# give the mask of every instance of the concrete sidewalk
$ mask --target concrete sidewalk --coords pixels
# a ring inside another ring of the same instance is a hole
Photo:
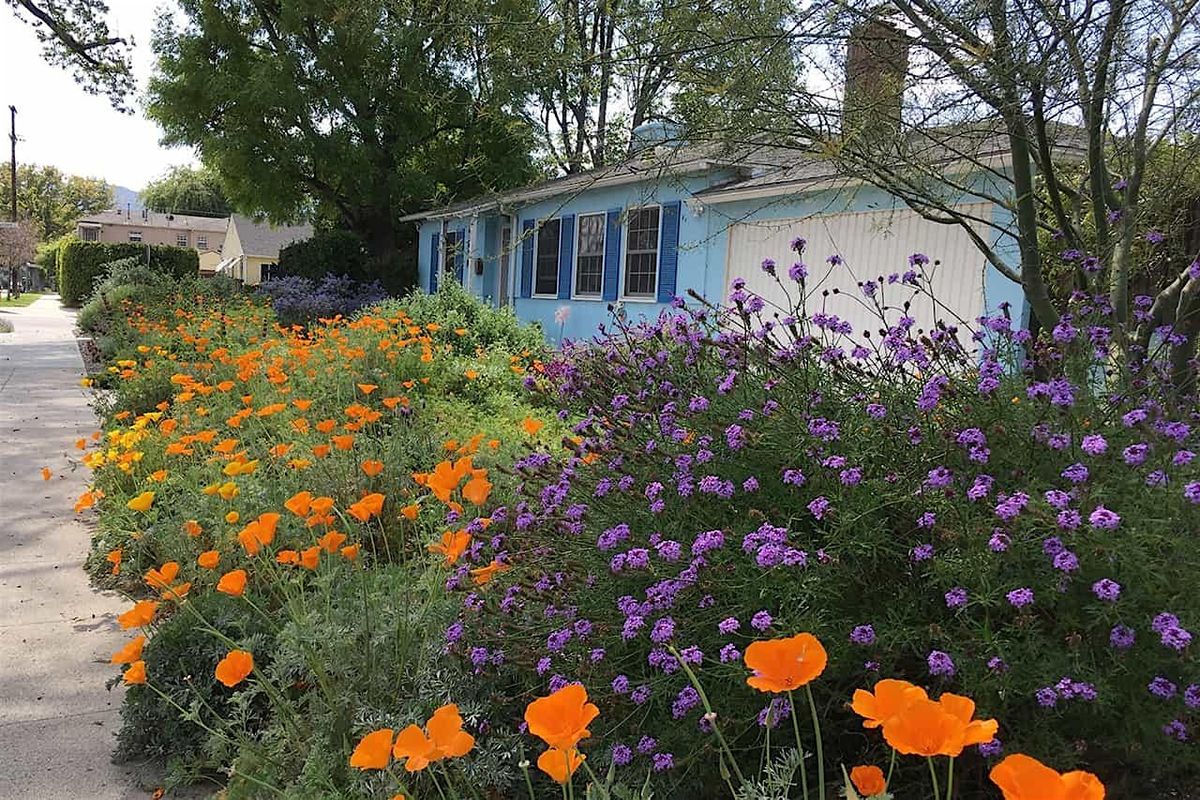
[[[84,369],[74,335],[74,314],[61,308],[57,297],[46,296],[24,309],[0,309],[0,316],[13,324],[14,333],[0,334],[0,798],[121,800],[148,797],[153,787],[136,786],[135,768],[115,766],[109,761],[119,720],[121,690],[106,691],[104,682],[118,672],[107,660],[130,636],[118,627],[114,616],[129,605],[115,594],[92,591],[81,567],[89,546],[89,531],[72,513],[73,500],[85,489],[89,471],[81,466],[72,472],[67,458],[80,456],[73,442],[97,429],[86,391],[78,385]],[[46,465],[55,472],[51,480],[44,481],[39,470]]]

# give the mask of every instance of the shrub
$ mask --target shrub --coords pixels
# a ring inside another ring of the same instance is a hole
[[[369,258],[361,239],[351,232],[343,230],[317,231],[310,239],[291,243],[280,250],[278,266],[280,275],[318,280],[328,275],[344,276],[360,282],[368,282],[378,279],[377,275],[370,274],[368,267]]]
[[[57,263],[59,292],[65,305],[77,306],[92,294],[96,280],[105,273],[108,264],[121,259],[135,258],[142,260],[155,270],[180,279],[197,275],[199,270],[198,253],[194,250],[161,245],[146,245],[134,243],[109,243],[70,241],[59,247]]]
[[[454,281],[445,281],[434,294],[428,294],[418,289],[411,292],[398,303],[417,319],[438,319],[442,325],[465,329],[465,334],[454,341],[457,352],[470,354],[481,348],[502,347],[512,354],[527,351],[541,353],[545,348],[545,339],[539,326],[521,322],[510,308],[496,308],[483,302]]]
[[[258,294],[270,299],[280,322],[286,324],[304,324],[320,319],[330,319],[337,316],[349,316],[360,309],[381,301],[387,297],[386,291],[377,283],[360,283],[344,276],[328,275],[316,281],[298,277],[284,277],[259,284]]]

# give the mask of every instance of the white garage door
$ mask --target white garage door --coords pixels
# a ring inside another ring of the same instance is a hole
[[[941,264],[925,266],[937,305],[924,293],[914,297],[911,289],[897,285],[882,287],[889,323],[899,317],[901,304],[911,299],[910,315],[916,319],[918,328],[929,329],[936,318],[958,325],[958,318],[972,325],[983,310],[986,260],[961,227],[927,221],[908,209],[899,210],[847,213],[734,224],[728,236],[727,283],[737,276],[746,279],[747,289],[780,306],[787,305],[782,289],[759,267],[765,258],[773,259],[783,283],[795,295],[795,285],[785,276],[796,257],[789,244],[797,235],[807,240],[804,259],[809,269],[806,304],[809,314],[824,311],[851,322],[856,333],[868,328],[877,342],[878,315],[858,290],[857,283],[907,271],[909,255],[920,252]],[[961,206],[962,211],[988,220],[988,204]],[[842,258],[843,264],[831,267],[825,259],[835,254]],[[823,291],[838,288],[842,294],[822,297]],[[986,238],[988,230],[979,222],[975,231]],[[960,336],[966,346],[969,336]]]

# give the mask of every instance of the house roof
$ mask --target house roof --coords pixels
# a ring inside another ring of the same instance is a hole
[[[289,244],[311,238],[313,234],[313,227],[309,224],[277,226],[266,222],[257,222],[248,217],[234,214],[229,218],[228,224],[236,230],[243,254],[247,256],[263,258],[278,258],[281,249]]]
[[[211,232],[225,232],[227,224],[227,217],[209,217],[148,211],[129,211],[113,209],[84,216],[78,221],[82,225],[118,225],[130,227],[163,228]]]

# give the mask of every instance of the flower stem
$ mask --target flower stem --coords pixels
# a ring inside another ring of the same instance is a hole
[[[941,800],[941,796],[937,776],[932,757],[927,757],[927,761],[931,777],[933,792],[933,796],[934,800]]]
[[[671,646],[670,652],[675,657],[699,695],[706,714],[710,716],[712,727],[724,754],[738,779],[739,787],[745,784],[745,779],[734,757],[730,748],[717,723],[716,715],[712,708],[706,693],[692,669],[679,655],[675,648]]]
[[[951,800],[953,792],[953,783],[955,758],[950,756],[947,772],[945,796],[946,800]]]
[[[816,742],[816,753],[818,772],[818,792],[820,800],[825,800],[825,768],[823,754],[823,744],[818,715],[810,684],[806,684],[805,688],[809,704]],[[795,708],[792,713],[795,714]]]
[[[788,694],[791,710],[791,715],[796,742],[796,746],[801,760],[801,770],[802,792],[804,800],[809,799],[807,768],[797,717],[797,707],[794,700],[793,692],[789,689]]]
[[[897,751],[893,748],[891,752],[889,767],[885,783],[890,786],[892,776],[897,759]]]

